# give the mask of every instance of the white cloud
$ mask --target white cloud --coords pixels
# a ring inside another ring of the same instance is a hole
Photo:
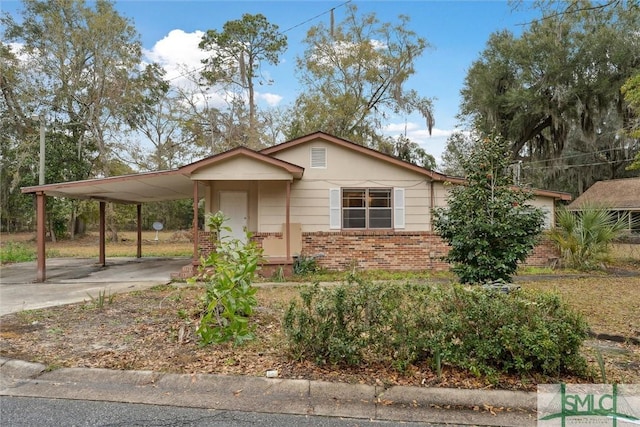
[[[283,97],[279,95],[271,93],[260,93],[257,95],[257,99],[262,100],[268,105],[271,107],[275,107],[276,106],[282,101]]]
[[[407,122],[405,123],[391,123],[384,128],[385,133],[394,134],[402,133],[403,135],[407,131],[412,131],[421,127],[415,122]]]
[[[168,79],[177,79],[184,74],[186,69],[192,71],[203,68],[202,59],[206,58],[207,53],[200,49],[198,46],[204,34],[202,31],[195,31],[191,33],[187,33],[179,29],[173,29],[164,38],[160,40],[149,50],[145,50],[144,53],[147,59],[152,62],[156,62],[166,70]]]

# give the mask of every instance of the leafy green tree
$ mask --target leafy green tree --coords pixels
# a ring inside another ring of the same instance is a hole
[[[432,155],[427,153],[419,144],[413,141],[404,135],[399,135],[395,138],[387,137],[380,141],[376,148],[377,150],[395,157],[399,159],[425,168],[431,170],[435,169],[436,165],[435,159]]]
[[[519,38],[506,30],[493,34],[480,58],[472,64],[467,74],[462,94],[461,116],[470,127],[484,133],[496,131],[511,142],[511,157],[524,161],[523,170],[528,181],[539,187],[557,189],[579,194],[597,180],[620,178],[630,175],[624,170],[640,147],[637,140],[621,134],[620,130],[627,128],[631,118],[622,98],[620,90],[625,81],[639,71],[638,55],[640,43],[635,31],[640,27],[640,10],[631,2],[620,2],[614,7],[591,10],[589,2],[570,2],[574,7],[568,11],[563,8],[557,9],[559,2],[540,2],[543,18],[533,21]]]
[[[622,89],[625,99],[633,113],[634,121],[629,126],[628,133],[631,137],[640,139],[640,72],[631,78],[623,85]],[[632,164],[627,168],[630,170],[640,170],[640,151],[638,151]]]
[[[414,62],[428,46],[427,41],[409,29],[409,17],[400,15],[398,24],[381,23],[374,14],[358,15],[356,5],[348,5],[345,19],[334,26],[328,27],[322,24],[313,27],[308,31],[305,42],[308,46],[302,57],[298,58],[297,65],[304,91],[296,100],[287,137],[292,138],[320,130],[374,148],[382,138],[379,129],[391,112],[409,114],[417,111],[423,116],[430,132],[434,123],[431,99],[421,97],[416,91],[406,89],[405,83],[415,73]]]
[[[191,152],[194,148],[187,133],[183,132],[183,126],[189,116],[182,103],[182,98],[174,90],[169,90],[164,95],[160,97],[154,105],[150,105],[143,114],[138,117],[135,125],[136,135],[144,134],[146,144],[142,144],[138,139],[127,141],[120,150],[129,154],[131,162],[135,164],[140,171],[156,171],[173,169],[191,162]]]
[[[610,244],[627,230],[629,225],[629,216],[618,217],[616,213],[609,210],[602,206],[590,205],[581,206],[580,211],[573,212],[565,208],[558,210],[556,220],[557,226],[549,232],[549,236],[556,244],[560,250],[564,265],[571,268],[588,269],[599,267],[606,257],[610,250]]]
[[[455,131],[447,139],[446,146],[442,156],[442,163],[440,166],[440,170],[445,174],[452,176],[464,176],[464,169],[462,165],[464,159],[469,155],[474,141],[471,137],[460,131]]]
[[[47,125],[47,141],[56,133],[62,133],[76,145],[77,153],[75,162],[82,165],[73,170],[84,173],[74,179],[84,179],[96,176],[108,176],[117,148],[114,144],[145,105],[151,104],[166,85],[156,65],[141,67],[142,51],[139,36],[131,22],[118,14],[110,0],[98,0],[89,4],[84,1],[58,1],[24,0],[20,21],[5,13],[0,19],[3,29],[2,57],[8,59],[6,65],[9,72],[2,82],[2,98],[10,113],[8,126],[14,129],[6,149],[15,153],[16,165],[5,165],[16,183],[15,188],[25,185],[27,177],[21,173],[34,168],[38,158],[34,154],[33,145],[37,138],[37,124],[29,118],[36,113],[42,115]],[[69,163],[47,163],[47,169],[66,168]],[[20,138],[27,131],[30,138]],[[48,143],[48,150],[56,150]]]
[[[209,85],[230,85],[241,89],[240,98],[244,99],[245,91],[248,98],[249,115],[248,119],[249,125],[248,145],[257,147],[259,143],[255,94],[255,86],[258,80],[260,84],[268,84],[272,82],[263,76],[261,70],[262,62],[277,65],[281,55],[287,47],[287,37],[278,31],[278,26],[268,22],[265,16],[261,14],[244,14],[241,20],[226,21],[221,32],[213,29],[207,31],[198,46],[205,51],[211,52],[211,56],[203,61],[206,69],[201,73]]]
[[[541,210],[526,203],[534,196],[524,188],[514,187],[512,177],[508,170],[509,162],[509,148],[507,142],[499,137],[488,137],[476,142],[468,158],[463,160],[467,183],[451,188],[447,198],[447,207],[434,210],[434,225],[437,232],[451,246],[446,259],[453,265],[452,269],[458,276],[462,283],[484,283],[500,280],[509,281],[516,270],[519,262],[524,261],[533,248],[543,225],[544,215]]]

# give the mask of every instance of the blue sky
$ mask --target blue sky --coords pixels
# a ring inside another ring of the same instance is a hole
[[[492,32],[506,29],[519,34],[535,14],[528,10],[514,11],[506,1],[429,1],[425,0],[401,1],[351,0],[362,13],[375,12],[381,22],[396,22],[399,14],[410,16],[409,28],[425,38],[432,46],[416,62],[416,73],[407,85],[425,97],[434,98],[435,128],[432,136],[428,136],[424,120],[417,116],[409,117],[406,126],[409,137],[422,145],[425,150],[439,159],[444,148],[447,136],[452,132],[457,122],[455,118],[460,101],[459,95],[467,70],[479,56]],[[178,75],[177,63],[197,68],[200,60],[197,45],[201,33],[209,29],[221,29],[226,21],[240,19],[243,13],[264,14],[270,23],[278,25],[288,38],[288,49],[277,67],[268,66],[264,69],[274,81],[273,85],[260,87],[260,102],[264,105],[287,105],[293,102],[298,91],[295,69],[295,58],[305,49],[302,42],[309,27],[322,22],[328,25],[330,17],[328,11],[334,7],[335,22],[341,21],[345,13],[345,0],[325,1],[288,0],[237,1],[192,0],[178,1],[146,0],[119,0],[114,3],[121,14],[131,19],[139,32],[149,59],[159,62],[169,70],[169,76]],[[384,131],[392,136],[405,131],[405,119],[397,116]],[[12,14],[21,7],[18,1],[0,0],[1,9]]]

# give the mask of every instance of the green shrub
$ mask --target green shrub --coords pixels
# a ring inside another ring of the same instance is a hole
[[[201,260],[200,279],[205,282],[206,292],[204,297],[205,307],[197,332],[201,338],[200,345],[227,342],[233,340],[235,344],[241,344],[253,338],[254,326],[249,323],[249,319],[257,303],[256,295],[257,289],[252,286],[261,258],[262,251],[250,238],[250,233],[247,232],[245,241],[228,236],[222,237],[222,231],[232,231],[223,224],[227,220],[220,211],[208,218],[207,225],[211,228],[215,241],[215,248],[207,258]]]
[[[309,275],[318,272],[318,265],[316,259],[311,256],[307,256],[301,255],[296,257],[293,264],[293,270],[294,274],[299,275]]]
[[[8,242],[1,246],[0,247],[0,263],[4,264],[5,263],[26,262],[35,260],[36,256],[35,251],[27,246],[21,243],[15,242]]]
[[[562,208],[557,211],[557,226],[549,232],[549,237],[555,242],[561,253],[563,264],[568,267],[582,269],[591,269],[597,267],[603,260],[609,252],[611,243],[624,234],[629,225],[629,217],[625,215],[618,217],[616,213],[604,207],[595,205],[583,205],[580,211],[575,212]]]
[[[544,223],[544,215],[542,210],[533,206],[528,202],[534,197],[532,192],[523,188],[514,187],[512,176],[509,172],[510,152],[508,142],[500,137],[488,137],[477,142],[463,163],[467,184],[453,186],[448,193],[446,207],[433,209],[433,221],[435,230],[450,247],[445,259],[452,264],[452,270],[462,283],[485,283],[500,280],[509,282],[515,273],[519,263],[525,260],[534,248]]]
[[[424,286],[408,284],[373,283],[355,279],[346,284],[324,288],[317,285],[301,288],[301,303],[293,301],[285,314],[283,326],[293,358],[312,360],[319,364],[363,364],[386,363],[401,371],[418,362],[430,362],[438,372],[442,364],[462,368],[479,375],[491,376],[503,372],[523,375],[537,373],[552,375],[564,372],[583,373],[586,365],[578,351],[588,332],[587,324],[554,294],[517,291],[507,294],[470,286]]]
[[[400,368],[409,364],[415,359],[418,351],[412,344],[420,341],[411,335],[420,332],[418,325],[412,325],[399,308],[412,303],[407,298],[420,292],[420,288],[412,287],[413,293],[405,294],[405,285],[366,282],[353,277],[347,284],[333,287],[321,287],[317,284],[301,288],[300,294],[302,303],[292,302],[285,314],[284,329],[289,341],[292,354],[297,359],[312,359],[319,364],[338,364],[342,363],[353,365],[364,363],[386,362],[395,364]]]
[[[501,372],[524,374],[538,373],[552,375],[567,372],[583,373],[586,363],[579,353],[582,342],[588,337],[588,327],[580,315],[570,310],[557,294],[517,291],[506,294],[494,291],[458,286],[454,286],[442,295],[438,315],[431,319],[430,326],[437,337],[431,344],[435,347],[440,347],[442,359],[447,363],[478,374],[491,375]]]

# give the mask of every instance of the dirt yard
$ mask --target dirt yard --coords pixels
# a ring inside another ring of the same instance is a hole
[[[91,300],[67,306],[15,313],[0,318],[0,356],[44,363],[52,369],[63,367],[96,367],[116,369],[141,369],[186,373],[213,373],[263,376],[267,370],[277,369],[280,377],[385,385],[402,385],[474,388],[490,387],[531,390],[540,382],[603,381],[598,359],[604,360],[606,381],[624,383],[640,383],[640,264],[628,259],[609,273],[586,274],[559,271],[517,278],[522,287],[558,291],[569,304],[585,316],[595,336],[585,344],[583,351],[589,362],[593,377],[589,379],[561,378],[526,378],[503,376],[496,385],[466,373],[445,368],[440,380],[428,365],[413,366],[403,375],[386,366],[349,368],[339,367],[319,367],[309,363],[294,362],[289,359],[281,329],[283,313],[290,301],[298,295],[296,285],[259,284],[259,307],[253,320],[257,326],[257,339],[242,347],[220,345],[203,348],[197,345],[195,330],[201,311],[202,287],[180,283],[159,286],[150,290],[112,296],[106,294],[103,301]],[[145,236],[143,251],[154,247],[165,255],[177,255],[170,250],[192,250],[192,243],[182,240],[173,241],[168,236],[155,243],[155,233]],[[63,242],[48,245],[49,249],[76,256],[92,256],[94,236],[88,236],[75,243]],[[134,239],[107,247],[108,257],[121,245],[128,250],[136,247]],[[33,244],[27,237],[24,244]]]

